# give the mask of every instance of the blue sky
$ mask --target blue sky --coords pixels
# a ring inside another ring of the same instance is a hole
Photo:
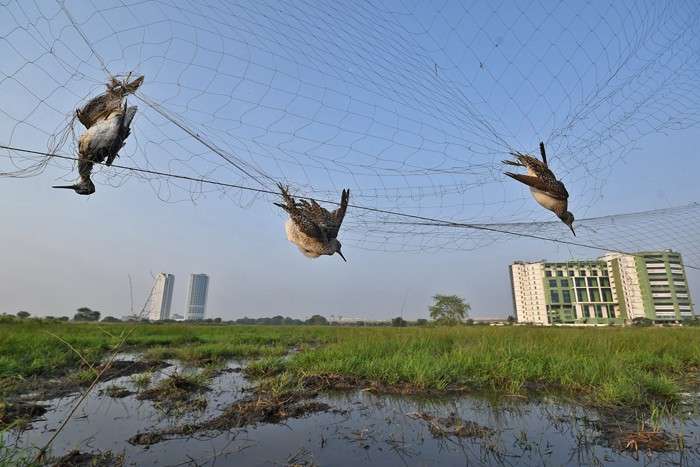
[[[340,188],[350,186],[356,204],[469,222],[550,221],[552,216],[535,206],[526,190],[499,175],[508,148],[534,150],[539,139],[547,141],[552,163],[568,185],[574,214],[585,217],[668,207],[698,201],[697,102],[687,86],[698,64],[682,62],[697,41],[682,35],[675,41],[648,35],[652,30],[684,32],[682,19],[692,19],[698,8],[679,3],[668,11],[658,6],[618,2],[584,7],[577,4],[536,2],[529,8],[478,2],[469,10],[454,1],[437,5],[300,2],[290,5],[251,3],[173,7],[167,2],[68,2],[66,8],[111,72],[146,74],[143,92],[219,148],[258,171],[322,199],[337,198]],[[284,237],[282,214],[268,198],[232,191],[193,195],[198,188],[156,177],[145,180],[111,169],[96,175],[97,193],[88,198],[50,189],[51,183],[75,177],[69,164],[56,162],[36,177],[0,179],[0,208],[5,214],[3,267],[0,273],[0,311],[61,315],[86,305],[120,317],[129,310],[128,275],[132,275],[137,308],[150,287],[151,273],[164,271],[176,274],[175,312],[183,312],[188,273],[205,272],[211,275],[209,315],[227,318],[280,314],[301,317],[317,313],[370,318],[425,317],[433,293],[457,293],[471,302],[473,316],[504,316],[512,312],[507,266],[515,259],[594,257],[598,252],[531,240],[504,240],[479,248],[483,236],[451,231],[437,235],[411,226],[386,228],[384,218],[351,211],[342,239],[348,264],[335,257],[307,260]],[[0,65],[0,142],[42,151],[82,101],[100,90],[106,74],[62,9],[52,3],[18,4],[7,5],[0,21],[0,53],[9,58]],[[258,185],[140,101],[131,99],[140,109],[119,163],[252,186]],[[683,239],[676,248],[697,256],[698,220],[680,220],[677,229],[696,229],[673,237],[674,226],[653,227],[653,220],[621,227],[622,235],[600,232],[582,238],[623,249]],[[697,272],[688,271],[694,297],[700,284]],[[72,138],[59,151],[73,154]],[[545,229],[566,240],[567,230]],[[1,171],[13,168],[3,156]],[[669,128],[652,132],[660,120]],[[271,179],[256,177],[268,189]]]

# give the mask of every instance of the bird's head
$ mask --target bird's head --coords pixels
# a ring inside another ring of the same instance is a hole
[[[96,191],[94,183],[88,179],[86,180],[82,180],[78,183],[72,185],[52,186],[52,188],[65,189],[70,189],[74,190],[77,194],[82,195],[91,195]]]
[[[346,258],[344,256],[341,251],[341,247],[342,247],[341,243],[336,239],[334,239],[334,253],[336,253],[341,256],[342,259],[346,262],[347,262]]]
[[[571,212],[567,211],[558,217],[571,229],[571,230],[574,235],[575,236],[577,235],[576,234],[572,225],[574,221],[574,216]]]

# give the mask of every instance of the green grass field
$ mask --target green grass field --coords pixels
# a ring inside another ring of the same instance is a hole
[[[441,391],[453,389],[491,393],[495,395],[524,394],[530,389],[573,397],[596,406],[644,407],[656,402],[673,403],[687,386],[696,384],[700,360],[700,328],[548,328],[471,326],[447,327],[369,328],[296,326],[282,327],[167,324],[159,325],[138,324],[126,343],[126,350],[139,351],[148,359],[178,358],[194,364],[232,358],[241,358],[256,361],[251,367],[252,373],[264,374],[267,367],[290,376],[333,375],[349,376],[387,386],[397,385],[419,391]],[[0,381],[73,372],[81,367],[81,358],[67,346],[66,341],[91,362],[97,362],[113,349],[132,324],[95,324],[53,323],[29,321],[0,324]],[[293,348],[300,349],[287,359],[280,358]]]

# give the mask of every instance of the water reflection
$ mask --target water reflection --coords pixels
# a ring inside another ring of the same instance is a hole
[[[612,449],[601,434],[599,414],[573,405],[559,404],[551,400],[525,401],[520,398],[506,398],[497,401],[476,397],[423,398],[419,397],[379,396],[363,391],[324,394],[317,399],[336,409],[275,425],[267,424],[219,433],[211,432],[179,437],[144,447],[128,444],[127,440],[136,434],[209,419],[221,414],[232,402],[246,395],[247,382],[240,372],[225,371],[212,378],[211,390],[204,394],[207,404],[205,410],[175,417],[158,410],[151,401],[138,400],[134,377],[124,377],[102,384],[87,400],[54,444],[53,452],[59,455],[76,448],[85,451],[110,450],[125,457],[126,465],[233,465],[260,466],[297,464],[308,465],[356,466],[360,464],[389,466],[454,465],[598,465],[612,463],[616,465],[648,465],[653,464],[700,465],[700,421],[696,408],[688,408],[689,418],[665,421],[664,428],[673,433],[682,433],[686,448],[680,452],[642,454],[638,459]],[[27,432],[8,435],[26,447],[43,445],[67,414],[75,401],[74,396],[45,401],[52,409]],[[455,417],[489,428],[478,436],[437,436],[425,418],[417,417],[418,412],[437,417]],[[152,385],[176,372],[193,372],[200,370],[174,365],[152,374]],[[122,398],[112,398],[97,392],[113,385],[120,386],[134,393]],[[238,368],[239,364],[232,362],[229,368]]]

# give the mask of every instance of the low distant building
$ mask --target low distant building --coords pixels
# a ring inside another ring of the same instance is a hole
[[[187,320],[203,320],[205,317],[206,305],[208,293],[209,277],[207,274],[191,274],[187,297],[186,308],[186,316]]]
[[[165,320],[170,318],[170,310],[171,310],[175,276],[173,274],[169,274],[162,272],[156,276],[148,302],[147,307],[147,318],[152,321]]]
[[[682,259],[679,253],[668,250],[630,254],[609,253],[594,261],[544,262],[515,262],[510,267],[510,275],[517,322],[544,325],[571,324],[626,324],[637,318],[644,318],[657,322],[679,322],[693,317],[693,309]]]

